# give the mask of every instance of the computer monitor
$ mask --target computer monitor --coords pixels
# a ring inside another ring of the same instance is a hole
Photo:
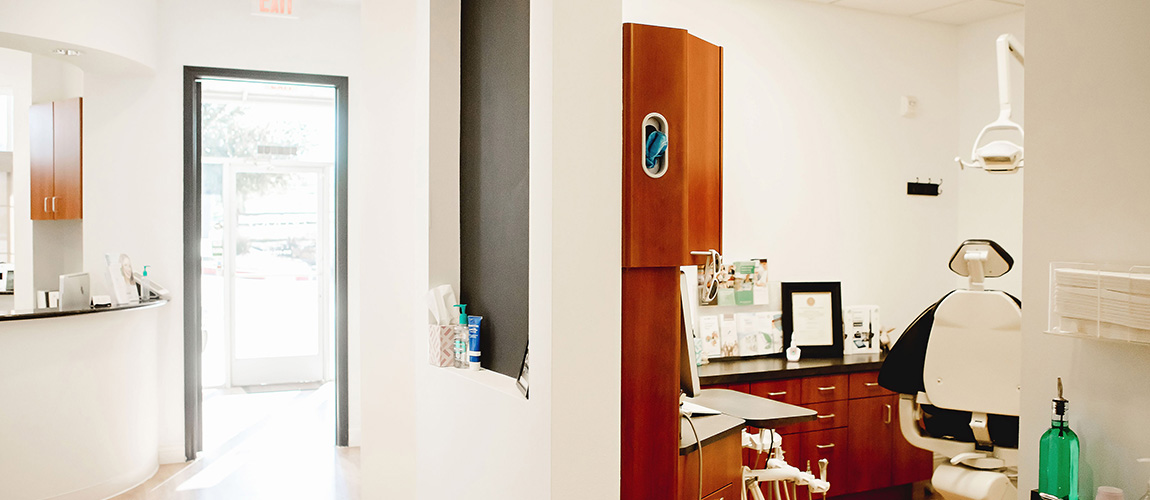
[[[88,273],[74,273],[74,274],[59,275],[59,309],[63,311],[72,310],[81,310],[91,308],[90,289],[90,278]]]
[[[680,268],[681,329],[680,342],[680,379],[682,392],[689,397],[695,397],[701,393],[694,339],[695,335],[697,308],[697,268],[693,266],[685,266]]]

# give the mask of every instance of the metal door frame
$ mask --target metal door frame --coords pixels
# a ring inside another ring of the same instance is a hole
[[[348,188],[348,77],[337,76],[184,66],[184,285],[183,289],[184,345],[185,457],[193,461],[202,447],[202,365],[200,282],[201,194],[200,110],[202,94],[200,80],[209,78],[331,86],[336,90],[336,143],[334,177],[335,215],[334,220],[334,292],[335,378],[336,416],[335,445],[348,446],[348,298],[347,294]]]

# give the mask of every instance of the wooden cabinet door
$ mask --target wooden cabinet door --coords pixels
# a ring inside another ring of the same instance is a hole
[[[900,429],[898,421],[898,396],[890,396],[893,406],[894,420],[892,434],[892,484],[897,485],[929,480],[932,476],[934,466],[933,453],[913,446],[906,440]]]
[[[813,475],[819,476],[818,460],[823,459],[828,459],[828,479],[831,484],[829,496],[838,496],[859,490],[847,490],[858,469],[857,464],[853,458],[853,452],[850,448],[850,435],[847,427],[827,430],[808,432],[798,434],[801,440],[801,451],[798,463],[788,459],[789,464],[802,470],[806,470],[808,462]],[[804,494],[800,491],[799,498],[806,498]]]
[[[686,30],[634,24],[624,24],[623,49],[623,216],[622,225],[623,235],[622,264],[624,268],[647,267],[673,267],[691,264],[692,260],[683,261],[687,248],[686,196],[687,174],[683,145],[687,144],[686,108],[687,74],[685,45],[688,36]],[[659,177],[653,177],[646,172],[643,146],[647,138],[644,122],[650,113],[658,113],[667,120],[667,168]]]
[[[839,492],[848,493],[884,488],[891,485],[891,467],[892,433],[897,423],[893,396],[867,398],[849,400],[850,422],[846,461],[851,467],[851,473],[845,489]]]
[[[54,195],[53,152],[53,103],[32,104],[29,111],[30,153],[30,210],[32,220],[50,220],[55,218],[50,205],[51,199]]]
[[[55,219],[82,219],[82,97],[53,102],[53,165],[54,193],[50,205],[53,211]]]
[[[688,34],[686,41],[687,58],[686,101],[687,123],[687,140],[684,166],[687,170],[687,246],[683,261],[688,264],[692,262],[690,251],[722,250],[722,91],[723,55],[722,48]]]
[[[678,499],[683,500],[694,500],[699,498],[700,490],[703,497],[723,491],[732,484],[739,484],[741,477],[741,433],[734,433],[712,443],[703,446],[701,467],[702,479],[700,484],[699,474],[700,468],[698,450],[678,457]],[[653,492],[657,495],[662,496],[661,492]]]
[[[621,413],[621,500],[669,500],[676,497],[674,489],[667,486],[676,484],[676,460],[680,427],[678,407],[679,397],[679,346],[680,324],[679,273],[677,268],[622,269]],[[733,452],[737,466],[740,454],[737,448]]]

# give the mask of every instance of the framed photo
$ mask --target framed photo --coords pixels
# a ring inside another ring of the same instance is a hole
[[[806,358],[820,358],[843,357],[843,326],[841,292],[841,284],[837,282],[811,282],[789,283],[785,282],[781,284],[782,298],[782,307],[783,339],[784,347],[790,347],[792,343],[802,350],[802,356]]]
[[[525,397],[529,399],[529,344],[525,351],[524,357],[519,374],[516,381],[516,386]]]

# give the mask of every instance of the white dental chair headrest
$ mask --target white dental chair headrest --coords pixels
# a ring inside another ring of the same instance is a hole
[[[1013,259],[1005,250],[994,241],[981,239],[971,239],[963,242],[952,257],[949,266],[952,271],[961,276],[969,277],[968,259],[976,257],[983,261],[983,277],[994,278],[1002,276],[1011,270],[1013,265]]]

